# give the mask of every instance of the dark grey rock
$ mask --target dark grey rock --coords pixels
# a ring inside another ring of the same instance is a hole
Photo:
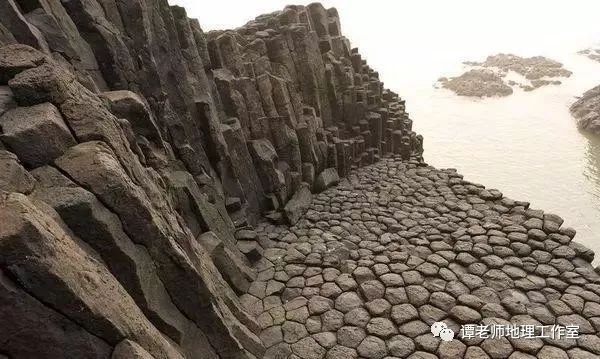
[[[284,207],[284,211],[286,218],[291,225],[296,224],[302,215],[307,211],[310,204],[312,200],[312,194],[309,185],[303,182],[298,189]]]
[[[4,150],[0,150],[0,190],[11,192],[16,192],[25,194],[29,194],[33,191],[35,184],[35,180],[31,174],[24,169],[20,163],[16,155],[10,152]]]
[[[314,183],[314,188],[316,192],[320,192],[326,189],[339,183],[339,176],[335,168],[327,168],[320,173],[317,177]]]
[[[0,139],[8,149],[17,155],[22,163],[29,167],[34,168],[52,163],[53,160],[59,157],[69,148],[76,144],[75,140],[57,108],[48,102],[34,106],[15,108],[4,113],[0,118],[0,127],[2,131]]]

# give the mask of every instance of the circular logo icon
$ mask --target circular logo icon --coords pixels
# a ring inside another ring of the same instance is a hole
[[[441,340],[446,341],[452,341],[454,337],[454,332],[449,328],[447,326],[444,322],[436,322],[432,324],[431,328],[431,332],[435,337],[439,336]]]

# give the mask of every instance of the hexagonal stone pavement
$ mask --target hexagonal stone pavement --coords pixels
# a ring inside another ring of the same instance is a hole
[[[590,264],[594,253],[572,240],[575,230],[563,227],[561,217],[528,208],[530,204],[505,198],[500,192],[466,181],[454,169],[440,170],[414,162],[386,158],[374,165],[353,171],[341,184],[315,196],[307,213],[292,227],[262,223],[256,229],[265,256],[257,263],[258,279],[241,298],[244,305],[257,319],[263,329],[261,337],[268,349],[266,359],[439,358],[600,358],[600,277]],[[458,335],[449,343],[431,335],[430,325],[441,320],[457,333],[461,324],[578,325],[579,339],[463,338]]]

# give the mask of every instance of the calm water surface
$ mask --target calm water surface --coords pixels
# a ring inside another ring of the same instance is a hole
[[[436,89],[432,86],[435,76],[429,82],[416,79],[411,90],[403,92],[409,112],[415,123],[415,129],[425,137],[425,160],[436,167],[456,167],[468,180],[484,184],[489,188],[499,188],[507,197],[531,202],[532,207],[559,214],[565,219],[565,224],[578,230],[576,239],[600,254],[600,138],[583,134],[578,131],[568,109],[575,96],[600,83],[600,65],[573,53],[556,54],[552,57],[565,64],[574,74],[559,86],[549,86],[530,92],[518,90],[511,96],[504,98],[478,99],[459,97],[444,89]],[[451,74],[460,73],[462,66],[456,63],[447,67]]]

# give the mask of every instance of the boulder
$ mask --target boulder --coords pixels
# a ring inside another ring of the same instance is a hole
[[[29,167],[36,168],[50,163],[65,152],[69,147],[74,146],[76,142],[57,108],[48,102],[37,105],[26,107],[19,107],[5,112],[0,118],[0,127],[2,131],[0,139],[8,148],[17,155],[22,163]]]
[[[223,241],[216,236],[213,232],[207,232],[202,234],[198,237],[198,241],[206,250],[224,278],[240,295],[246,293],[251,283],[256,277],[255,272],[241,260],[241,258],[225,247]]]
[[[262,181],[264,189],[267,193],[276,193],[283,190],[285,191],[285,178],[281,172],[277,169],[278,155],[272,144],[266,139],[249,141],[249,148],[253,161],[253,162]]]
[[[268,74],[262,74],[256,77],[256,81],[260,96],[262,101],[262,105],[266,116],[272,118],[279,116],[276,106],[273,99],[273,88]]]
[[[199,54],[202,62],[205,69],[210,69],[211,67],[210,58],[208,52],[206,36],[200,25],[199,21],[196,19],[190,19],[190,25]]]
[[[302,181],[308,183],[309,185],[313,185],[315,181],[315,168],[313,164],[311,163],[303,163],[302,168]]]
[[[189,84],[195,94],[202,94],[206,92],[208,88],[208,81],[206,76],[205,69],[199,49],[197,45],[195,35],[193,30],[185,8],[177,5],[169,6],[172,22],[172,29],[176,31],[180,49],[183,61],[189,71],[189,75],[185,79]]]
[[[26,290],[40,300],[55,308],[90,332],[112,345],[116,345],[124,337],[133,339],[157,358],[182,358],[181,354],[160,333],[145,317],[134,301],[104,265],[98,260],[97,255],[85,247],[65,229],[66,225],[56,222],[58,215],[49,208],[39,208],[41,202],[36,204],[21,194],[2,192],[0,196],[0,222],[8,224],[0,229],[0,250],[3,254],[0,263]]]
[[[1,351],[10,358],[39,359],[70,358],[108,359],[113,348],[105,341],[94,335],[28,293],[11,280],[4,272],[0,269],[0,321],[5,324],[0,326],[0,335],[4,340]]]
[[[16,192],[25,194],[29,194],[33,189],[35,185],[35,180],[30,173],[25,170],[20,163],[16,155],[10,152],[0,149],[0,190],[11,192]]]
[[[59,214],[61,218],[77,236],[91,246],[102,258],[112,273],[128,292],[152,323],[175,342],[180,343],[189,322],[179,311],[172,302],[157,274],[155,266],[145,247],[134,244],[123,230],[121,222],[118,217],[104,206],[93,194],[78,186],[52,167],[41,167],[32,172],[38,181],[39,185],[33,195],[53,207]]]
[[[110,110],[115,116],[128,120],[131,124],[135,134],[143,136],[156,143],[162,143],[162,138],[154,117],[147,105],[140,96],[133,92],[125,90],[119,90],[117,91],[110,91],[102,93],[100,97],[107,103]]]
[[[12,92],[8,86],[0,86],[0,115],[1,115],[5,112],[17,106],[14,100]]]
[[[126,339],[119,343],[115,348],[112,354],[111,359],[153,359],[155,358],[151,355],[135,342]]]
[[[299,125],[296,129],[299,144],[299,148],[301,156],[303,162],[313,164],[317,169],[321,164],[321,160],[320,156],[318,152],[320,152],[317,146],[317,142],[316,135],[308,124],[304,123]]]
[[[231,164],[235,174],[241,186],[245,199],[248,204],[247,212],[249,221],[254,224],[259,220],[261,212],[266,209],[266,202],[264,199],[265,194],[261,181],[253,164],[251,155],[246,144],[246,139],[240,123],[237,119],[232,119],[223,126],[223,134],[229,150]]]
[[[320,192],[339,183],[340,179],[336,168],[327,168],[320,173],[317,177],[315,181],[314,188],[315,192]]]
[[[297,111],[294,107],[295,104],[293,100],[293,96],[288,87],[288,83],[285,79],[269,74],[267,74],[270,80],[272,88],[272,95],[274,103],[277,109],[277,113],[281,116],[285,118],[289,125],[293,127],[297,126],[297,117],[296,113]]]
[[[33,68],[44,62],[46,55],[30,46],[19,44],[13,44],[1,47],[0,48],[0,85],[6,85],[9,80],[22,71],[31,68]]]
[[[215,43],[215,48],[218,49],[220,59],[222,67],[229,69],[235,76],[240,76],[242,71],[242,64],[239,49],[240,45],[235,40],[235,33],[229,31],[218,35],[215,39],[210,41]],[[217,65],[217,61],[212,61],[212,56],[211,58],[213,65]]]
[[[3,46],[17,43],[16,39],[14,37],[9,31],[8,29],[1,24],[0,25],[0,46]]]
[[[307,183],[303,182],[298,189],[287,203],[284,208],[284,213],[286,218],[288,222],[292,225],[296,224],[302,215],[307,211],[309,206],[312,201],[312,195],[310,187]]]
[[[73,74],[52,63],[45,63],[37,67],[26,70],[18,74],[9,83],[18,104],[22,106],[33,105],[46,102],[50,102],[58,107],[65,121],[79,142],[93,141],[102,140],[112,148],[127,172],[145,187],[150,185],[145,177],[144,170],[131,149],[126,136],[117,118],[108,110],[97,96],[88,90],[76,80]]]
[[[298,137],[295,131],[286,123],[286,119],[282,117],[271,117],[269,121],[269,126],[271,130],[271,134],[270,137],[278,155],[278,157],[281,161],[285,161],[292,171],[301,171],[302,165],[301,156]]]
[[[577,125],[579,128],[588,132],[597,134],[600,133],[600,86],[597,86],[587,91],[576,101],[571,105],[570,110],[572,115],[577,121]]]
[[[240,250],[246,257],[251,263],[255,263],[259,261],[262,257],[264,251],[260,244],[254,240],[238,240],[237,245]]]
[[[29,106],[46,102],[57,104],[64,102],[68,98],[73,97],[78,95],[79,90],[89,91],[76,81],[74,75],[51,61],[46,61],[36,67],[27,68],[16,75],[8,82],[18,104],[22,106]]]
[[[183,217],[189,219],[193,218],[197,223],[200,233],[193,233],[196,236],[203,232],[211,231],[215,233],[224,244],[232,251],[235,246],[235,226],[231,218],[228,214],[224,201],[223,202],[212,200],[207,193],[204,193],[192,176],[188,172],[180,171],[173,171],[166,178],[170,192],[174,194],[176,204],[180,205],[182,201],[186,201],[188,213],[180,211]]]
[[[225,79],[232,82],[236,90],[240,93],[244,100],[245,105],[249,122],[250,137],[247,139],[258,139],[265,138],[269,135],[269,130],[264,111],[260,95],[258,91],[255,79],[244,77],[236,79],[231,79],[227,76],[232,74],[228,71],[219,70],[217,73],[219,79]],[[216,80],[218,85],[220,81],[224,80]]]
[[[136,243],[146,246],[150,255],[157,266],[159,276],[176,306],[201,329],[206,333],[212,347],[223,357],[233,357],[242,351],[237,340],[233,338],[229,328],[230,322],[235,323],[244,313],[238,310],[229,318],[224,318],[222,313],[225,306],[235,308],[236,300],[232,299],[224,303],[225,297],[235,296],[214,266],[208,253],[196,242],[187,228],[181,226],[178,216],[167,200],[161,203],[154,203],[143,189],[128,176],[111,149],[102,142],[87,142],[71,148],[55,164],[78,183],[86,187],[93,193],[112,211],[119,216],[131,239]],[[220,304],[215,306],[216,299]]]

